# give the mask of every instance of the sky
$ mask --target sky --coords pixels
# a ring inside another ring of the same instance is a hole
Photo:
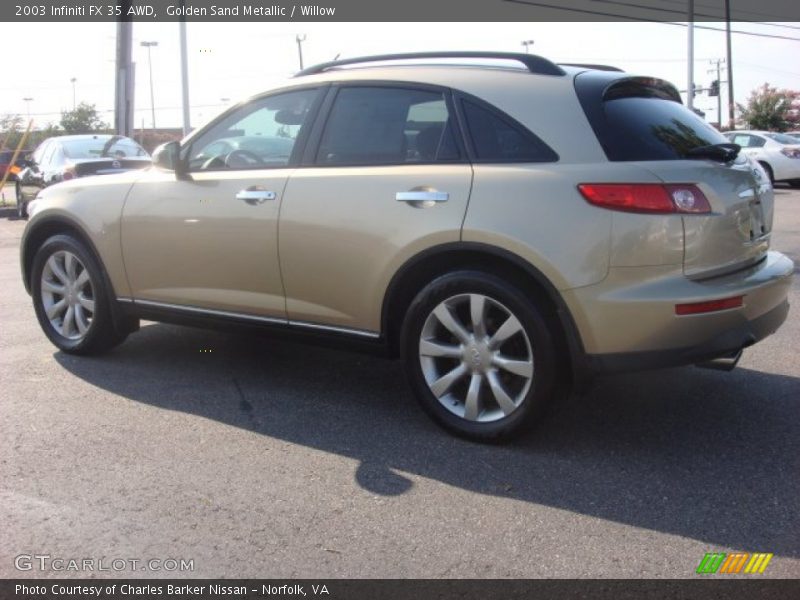
[[[687,88],[687,27],[676,23],[420,23],[187,23],[191,126],[207,121],[229,104],[287,79],[300,68],[296,35],[306,36],[302,46],[305,66],[334,59],[382,53],[445,50],[525,51],[521,41],[534,40],[530,51],[558,62],[583,62],[609,64],[634,73],[666,78],[683,91]],[[37,128],[59,121],[61,111],[73,108],[73,83],[75,102],[94,104],[105,122],[113,122],[116,23],[0,23],[0,38],[4,48],[29,49],[15,52],[0,86],[0,116],[15,114],[33,118]],[[136,63],[135,128],[152,126],[147,48],[139,46],[142,41],[158,41],[158,46],[151,49],[156,126],[181,127],[180,51],[178,23],[133,23],[133,59]],[[766,82],[779,88],[800,89],[800,22],[773,25],[734,23],[732,29],[795,38],[791,40],[735,34],[731,37],[736,102],[744,102],[752,90]],[[695,83],[706,88],[715,75],[711,61],[726,57],[724,32],[695,28]],[[695,106],[706,112],[708,121],[716,121],[717,99],[702,95],[695,98]],[[726,119],[727,87],[723,83],[723,114]],[[697,23],[701,26],[724,28],[722,23]]]

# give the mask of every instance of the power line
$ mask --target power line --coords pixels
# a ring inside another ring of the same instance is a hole
[[[530,0],[503,0],[506,2],[570,12],[622,19],[637,22],[645,22],[684,27],[688,27],[687,23],[683,23],[640,17],[636,17],[607,12],[582,9],[538,2],[534,2]],[[732,33],[764,38],[780,39],[800,42],[800,38],[760,33],[738,30],[731,30]],[[722,32],[727,30],[705,25],[700,25],[695,23],[694,28]],[[632,7],[643,8],[647,10],[658,10],[631,4],[626,4],[627,7]]]
[[[786,19],[787,15],[766,14],[766,13],[737,8],[737,13],[743,15],[751,15],[756,17],[777,19],[782,20]],[[719,4],[712,4],[695,2],[695,7],[710,9],[712,10],[717,9],[720,11],[720,15],[712,15],[712,18],[721,17],[724,7]],[[680,6],[684,9],[679,12],[686,13],[686,0],[659,0],[660,3],[667,3]],[[781,24],[765,23],[761,24],[779,27],[797,28],[790,26]],[[754,24],[760,22],[752,21]]]

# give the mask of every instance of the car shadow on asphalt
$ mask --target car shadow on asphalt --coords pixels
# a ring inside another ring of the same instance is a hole
[[[56,360],[71,373],[97,387],[138,402],[212,419],[262,435],[360,460],[354,483],[378,495],[401,495],[414,485],[406,474],[422,476],[477,493],[510,498],[739,549],[800,557],[800,476],[800,379],[740,368],[731,373],[686,368],[602,378],[585,395],[569,397],[549,419],[529,435],[503,446],[486,446],[455,438],[436,427],[415,404],[399,363],[365,355],[280,340],[155,324],[146,326],[112,353],[95,359],[55,353]]]

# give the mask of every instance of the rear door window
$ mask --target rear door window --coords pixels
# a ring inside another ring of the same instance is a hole
[[[325,127],[316,157],[316,163],[320,165],[374,165],[441,162],[459,160],[461,155],[454,135],[453,124],[443,92],[408,88],[359,86],[339,89]]]

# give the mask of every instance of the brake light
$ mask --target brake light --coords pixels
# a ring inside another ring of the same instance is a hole
[[[738,296],[729,298],[695,303],[679,304],[675,305],[675,311],[676,315],[691,315],[726,310],[734,308],[738,308],[742,306],[744,296]]]
[[[668,214],[673,213],[685,213],[694,214],[711,212],[711,208],[706,197],[695,184],[651,184],[580,184],[577,189],[590,204],[604,208],[627,212]]]
[[[780,149],[780,152],[784,155],[790,158],[800,158],[800,149],[794,148],[787,148],[785,147]]]

